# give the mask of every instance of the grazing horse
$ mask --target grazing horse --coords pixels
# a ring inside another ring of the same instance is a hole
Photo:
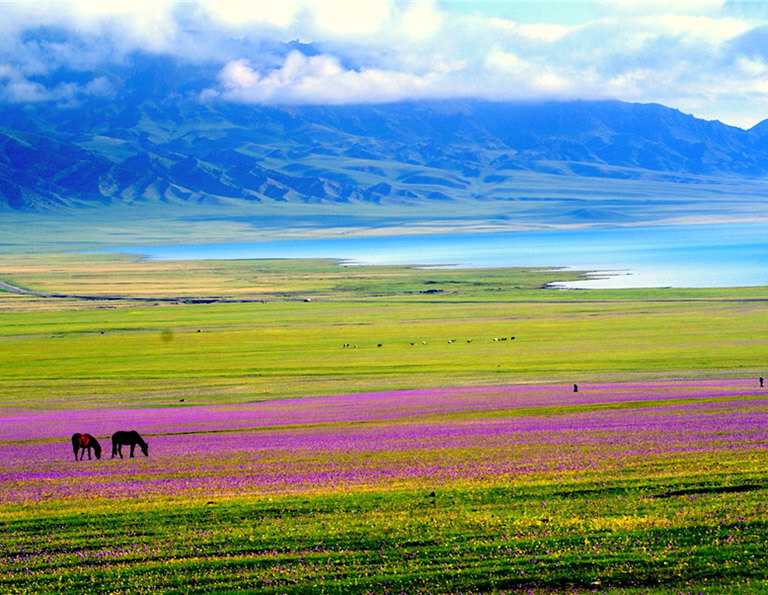
[[[100,445],[96,439],[92,435],[88,434],[74,433],[71,440],[76,462],[78,459],[78,452],[80,452],[80,460],[82,460],[87,449],[89,461],[91,459],[91,450],[93,449],[97,460],[100,459],[102,450]]]
[[[121,431],[115,432],[112,436],[112,458],[114,458],[116,454],[122,459],[122,445],[130,445],[130,457],[134,458],[134,451],[137,444],[140,446],[141,450],[145,456],[148,456],[148,445],[135,430],[129,431]]]

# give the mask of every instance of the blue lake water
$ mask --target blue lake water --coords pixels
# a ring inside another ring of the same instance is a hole
[[[539,231],[360,238],[293,240],[246,243],[132,247],[118,251],[140,254],[152,259],[231,259],[330,258],[361,265],[400,264],[485,268],[490,267],[558,267],[607,273],[587,281],[561,284],[571,288],[768,286],[768,223]]]

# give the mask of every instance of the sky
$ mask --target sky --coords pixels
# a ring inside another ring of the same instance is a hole
[[[65,109],[93,96],[106,96],[119,91],[113,73],[139,54],[169,58],[215,74],[202,82],[195,99],[253,104],[329,104],[389,102],[410,99],[479,98],[494,100],[528,100],[617,99],[630,102],[660,103],[702,118],[748,129],[768,117],[768,2],[702,0],[499,1],[441,0],[228,0],[206,1],[135,0],[129,1],[0,1],[0,103],[50,105]]]

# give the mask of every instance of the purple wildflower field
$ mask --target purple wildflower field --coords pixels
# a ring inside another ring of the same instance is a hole
[[[596,476],[641,477],[685,474],[694,467],[696,472],[760,467],[768,458],[768,393],[749,378],[584,384],[577,394],[564,384],[417,389],[217,406],[179,405],[171,408],[54,410],[8,409],[0,412],[0,501],[27,503],[80,497],[85,484],[91,497],[112,498],[164,496],[205,497],[279,492],[287,493],[486,483],[490,485],[537,481],[577,481]],[[119,429],[137,429],[150,445],[147,459],[136,449],[136,459],[110,459],[110,434]],[[98,438],[104,451],[101,460],[75,461],[69,438],[75,432],[89,432]]]

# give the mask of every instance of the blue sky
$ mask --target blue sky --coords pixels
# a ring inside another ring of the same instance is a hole
[[[497,100],[610,99],[667,105],[696,116],[746,128],[768,118],[768,2],[727,2],[716,0],[622,0],[539,2],[424,0],[230,0],[177,2],[166,0],[44,2],[29,0],[0,3],[0,103],[72,106],[89,96],[116,93],[112,67],[125,64],[138,52],[170,57],[183,63],[207,65],[201,72],[217,72],[199,93],[198,100],[264,104],[330,104],[467,97]],[[303,44],[284,50],[292,40]]]
[[[528,24],[541,23],[558,24],[570,26],[584,24],[595,18],[595,7],[592,2],[570,1],[551,1],[547,2],[523,1],[505,1],[499,0],[475,1],[445,0],[440,2],[438,6],[447,11],[465,15],[482,15],[488,17],[497,17]]]

